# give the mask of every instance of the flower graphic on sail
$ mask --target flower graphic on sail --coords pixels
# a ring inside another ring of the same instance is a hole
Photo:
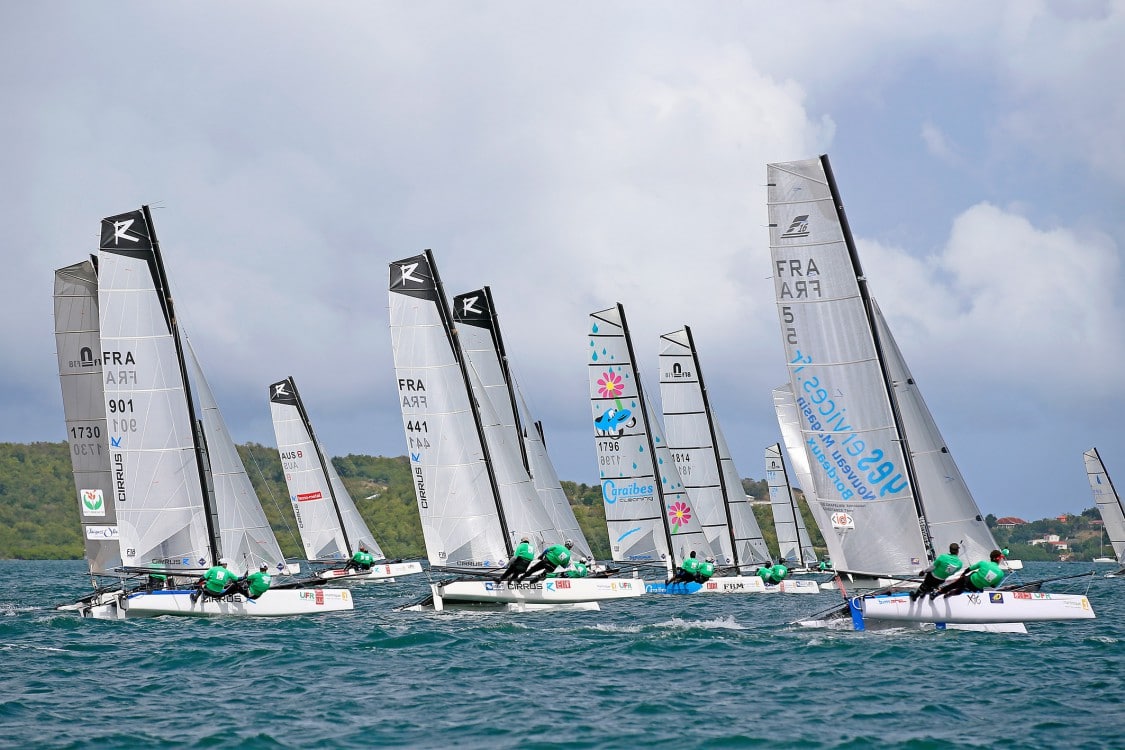
[[[685,502],[677,501],[669,507],[668,513],[670,522],[672,525],[672,533],[678,533],[680,525],[685,524],[691,519],[692,515],[691,509]]]
[[[597,381],[599,395],[604,398],[614,398],[615,408],[610,409],[595,421],[595,425],[599,430],[610,431],[616,429],[618,425],[628,420],[632,413],[625,408],[619,397],[624,392],[623,381],[620,375],[611,371],[604,372]]]

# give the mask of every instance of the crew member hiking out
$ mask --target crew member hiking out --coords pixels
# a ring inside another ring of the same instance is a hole
[[[512,579],[513,580],[518,579],[521,575],[525,573],[535,557],[535,547],[526,536],[521,538],[521,542],[516,548],[511,559],[500,577],[501,581]]]
[[[988,588],[996,588],[1001,584],[1006,574],[1001,568],[999,563],[1004,559],[1003,553],[997,549],[991,551],[989,561],[980,561],[971,565],[961,576],[930,594],[931,601],[940,594],[947,598],[951,596],[965,592],[981,592]]]
[[[926,571],[924,579],[915,591],[910,592],[910,598],[912,602],[924,595],[932,592],[942,585],[952,575],[962,569],[963,563],[958,556],[960,546],[956,543],[950,543],[949,552],[938,556],[930,569]]]
[[[230,562],[227,558],[221,558],[217,565],[211,567],[195,582],[196,590],[190,596],[192,603],[196,602],[200,595],[211,598],[221,598],[229,593],[230,589],[236,582],[236,578],[233,572],[229,570]]]
[[[702,561],[697,558],[695,550],[692,550],[677,570],[674,576],[666,582],[666,587],[679,583],[683,583],[694,582],[699,571]]]
[[[549,573],[560,567],[564,568],[569,565],[573,543],[569,538],[563,545],[553,544],[542,552],[536,562],[521,575],[518,580],[531,577],[537,573],[540,573],[538,580],[542,580]]]

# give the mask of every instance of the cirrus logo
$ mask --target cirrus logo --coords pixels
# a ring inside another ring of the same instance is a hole
[[[613,480],[605,480],[602,485],[603,493],[603,499],[606,504],[613,504],[620,500],[644,499],[653,495],[654,489],[654,485],[641,485],[635,482],[619,487],[616,484]]]

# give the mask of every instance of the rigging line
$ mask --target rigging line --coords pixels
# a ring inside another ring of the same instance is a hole
[[[279,518],[284,525],[291,544],[297,548],[299,556],[303,547],[289,523],[288,515],[282,511],[274,493],[271,481],[265,475],[255,453],[253,445],[246,445],[245,449],[250,458],[269,497]],[[270,450],[267,446],[257,445],[264,450]],[[280,457],[278,457],[278,466],[280,466]]]

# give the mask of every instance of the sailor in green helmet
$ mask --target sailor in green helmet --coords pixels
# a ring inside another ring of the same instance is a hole
[[[932,592],[942,585],[952,575],[962,569],[963,563],[958,556],[960,546],[956,543],[950,543],[949,552],[938,556],[930,569],[926,571],[924,579],[915,591],[910,592],[910,598],[912,602],[924,595]]]
[[[360,543],[358,549],[345,565],[345,571],[356,570],[357,572],[370,570],[374,563],[374,557],[368,550],[364,543]]]
[[[221,558],[217,565],[211,567],[197,580],[195,585],[197,589],[190,596],[192,603],[196,602],[200,595],[212,598],[221,598],[229,593],[236,582],[236,577],[229,567],[231,563],[228,558]]]
[[[692,550],[672,577],[666,581],[666,587],[679,583],[683,583],[694,582],[702,561],[697,558],[695,550]]]
[[[945,598],[965,592],[982,592],[987,588],[997,588],[1002,582],[1006,575],[999,565],[1005,557],[1000,550],[995,549],[991,552],[989,561],[980,561],[971,565],[961,576],[930,594],[931,600],[942,594]]]
[[[775,585],[779,584],[788,577],[789,571],[785,565],[780,562],[775,565],[766,565],[759,568],[757,574],[762,578],[763,582],[769,585]]]
[[[587,558],[583,557],[572,562],[570,566],[565,569],[550,573],[546,577],[553,578],[580,578],[587,577],[589,573],[587,565]]]
[[[572,541],[567,539],[563,545],[551,545],[541,553],[537,561],[516,580],[522,580],[537,573],[541,573],[538,580],[544,579],[548,573],[560,567],[564,568],[569,565],[571,557]]]
[[[238,580],[238,591],[243,594],[249,599],[256,600],[270,588],[272,581],[267,564],[262,563],[257,571],[244,576]]]
[[[525,573],[535,557],[535,548],[527,536],[523,536],[519,545],[516,548],[511,559],[500,577],[501,581],[512,579],[515,580],[521,575]]]
[[[699,566],[694,579],[698,583],[703,584],[713,576],[715,571],[715,557],[709,555]]]

